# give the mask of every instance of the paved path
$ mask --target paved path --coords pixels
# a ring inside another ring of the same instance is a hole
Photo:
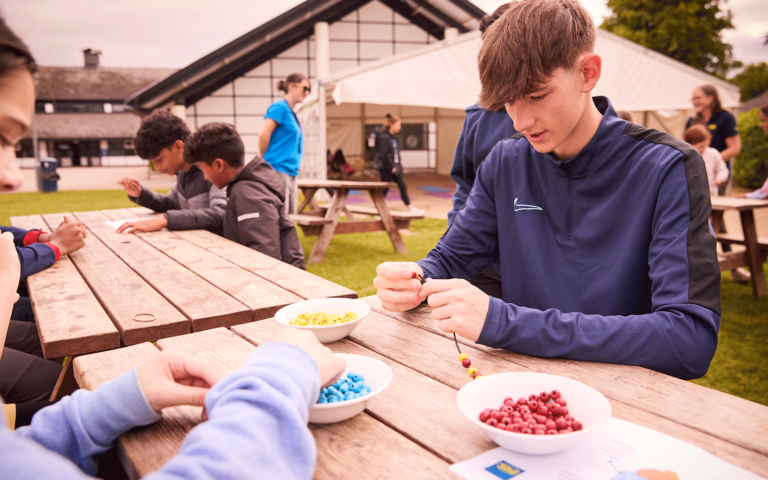
[[[118,188],[116,184],[117,180],[122,177],[134,177],[150,188],[155,189],[170,189],[176,181],[174,177],[150,171],[148,167],[142,166],[133,167],[73,167],[61,168],[57,170],[61,178],[58,183],[59,191],[74,190],[91,190],[114,189]],[[22,169],[24,180],[23,187],[18,191],[23,192],[37,192],[37,183],[34,169]]]

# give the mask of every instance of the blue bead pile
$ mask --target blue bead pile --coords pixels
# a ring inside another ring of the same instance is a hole
[[[364,376],[351,372],[345,378],[341,378],[332,385],[321,389],[317,404],[334,403],[354,399],[371,393],[371,387],[364,383]]]

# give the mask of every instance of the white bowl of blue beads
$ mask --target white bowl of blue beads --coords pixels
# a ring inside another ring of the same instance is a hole
[[[283,327],[294,328],[312,331],[321,343],[325,344],[335,342],[349,335],[370,312],[371,308],[368,304],[357,299],[339,298],[324,298],[301,301],[284,307],[275,314],[274,320]],[[342,317],[343,323],[316,326],[292,324],[301,314],[335,315]]]
[[[350,354],[335,354],[335,356],[344,359],[346,363],[346,370],[334,384],[322,389],[318,401],[309,411],[309,423],[326,424],[344,421],[362,412],[366,407],[369,401],[387,387],[391,381],[393,376],[391,369],[383,362],[369,357]]]

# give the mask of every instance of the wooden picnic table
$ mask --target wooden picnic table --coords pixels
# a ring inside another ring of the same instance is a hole
[[[245,323],[272,317],[279,308],[303,299],[333,297],[358,297],[354,291],[204,230],[120,234],[103,222],[111,220],[134,219],[155,214],[151,210],[140,208],[11,217],[11,223],[19,228],[53,230],[65,215],[79,219],[89,229],[85,247],[63,258],[52,267],[29,277],[27,282],[45,357],[50,358],[78,355],[148,342],[193,332]]]
[[[729,197],[712,197],[711,201],[712,205],[712,225],[718,239],[722,244],[740,244],[746,247],[745,252],[726,252],[719,256],[721,271],[729,270],[740,267],[749,267],[752,275],[751,281],[755,299],[768,293],[765,277],[762,265],[768,254],[768,239],[758,239],[753,210],[760,208],[768,208],[768,200],[745,199]],[[726,233],[719,233],[719,228],[723,221],[723,214],[729,210],[739,211],[742,229],[742,234]]]
[[[318,235],[307,264],[318,263],[322,260],[334,234],[367,232],[386,230],[397,253],[407,253],[407,249],[399,233],[398,228],[407,228],[412,219],[423,218],[423,214],[416,214],[409,212],[394,212],[389,209],[383,193],[386,189],[395,188],[397,184],[386,182],[371,182],[301,179],[296,182],[305,197],[297,210],[297,214],[291,215],[292,221],[303,229],[305,235]],[[366,191],[370,196],[375,207],[357,207],[345,205],[350,190]],[[333,194],[329,206],[318,206],[313,196],[322,188]],[[375,220],[356,220],[354,213],[355,209],[359,214],[376,216]],[[339,218],[343,212],[350,222],[339,223]],[[306,213],[302,213],[307,207],[311,207]]]
[[[385,362],[395,374],[389,387],[369,402],[366,411],[342,423],[309,426],[317,442],[318,457],[315,478],[333,480],[344,479],[459,478],[448,469],[450,464],[465,460],[496,447],[485,435],[459,412],[456,402],[457,390],[471,380],[457,358],[453,337],[437,329],[428,305],[400,314],[383,311],[376,296],[363,298],[374,311],[346,338],[328,346],[335,352],[369,356]],[[463,350],[484,375],[506,372],[541,372],[572,378],[596,388],[610,400],[614,417],[659,431],[700,447],[722,459],[768,478],[768,407],[643,368],[559,359],[544,359],[498,350],[461,340]],[[75,360],[76,378],[82,388],[92,389],[152,357],[158,350],[171,350],[205,358],[231,371],[240,367],[255,347],[271,338],[280,327],[270,319],[159,340],[156,347],[148,343],[80,357]],[[165,410],[161,422],[131,431],[118,438],[118,451],[129,475],[135,479],[158,469],[177,453],[186,433],[200,422],[201,408],[179,407]]]

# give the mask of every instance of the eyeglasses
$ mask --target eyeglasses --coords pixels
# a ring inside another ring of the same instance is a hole
[[[311,87],[306,86],[299,84],[301,83],[297,83],[294,85],[300,86],[303,88],[303,92],[306,93],[310,93],[311,91]]]

